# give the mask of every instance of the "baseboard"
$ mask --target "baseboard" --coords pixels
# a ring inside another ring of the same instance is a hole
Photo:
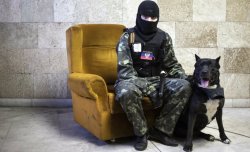
[[[225,102],[225,107],[232,108],[250,108],[250,99],[226,99]]]
[[[0,98],[0,106],[11,107],[46,107],[57,108],[72,107],[72,103],[71,99],[27,99],[9,98]]]
[[[59,107],[72,107],[72,100],[70,99],[34,99],[8,98],[0,98],[0,106],[13,107]],[[231,108],[250,108],[250,99],[227,99],[226,98],[224,107]]]

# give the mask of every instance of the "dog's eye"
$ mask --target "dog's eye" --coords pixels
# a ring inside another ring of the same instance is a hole
[[[213,63],[210,61],[204,61],[199,64],[202,66],[206,66],[204,65],[209,66]]]
[[[218,70],[214,68],[212,68],[211,71],[213,72],[217,72]]]

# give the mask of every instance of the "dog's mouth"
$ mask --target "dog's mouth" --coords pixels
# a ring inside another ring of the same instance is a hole
[[[209,86],[209,79],[207,78],[202,78],[200,82],[199,87],[206,88]]]

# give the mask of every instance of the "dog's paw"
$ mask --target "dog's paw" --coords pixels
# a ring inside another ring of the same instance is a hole
[[[220,137],[221,141],[226,144],[230,144],[231,142],[231,141],[225,134],[221,134]]]
[[[215,141],[215,137],[211,135],[210,135],[208,139],[208,141],[213,141],[211,142]]]
[[[230,144],[231,142],[231,140],[227,138],[227,139],[221,141],[226,144]]]
[[[200,137],[206,139],[208,141],[214,141],[215,139],[216,138],[212,135],[203,133],[202,131],[200,134]]]
[[[183,149],[185,152],[190,152],[194,149],[191,148],[194,146],[190,145],[185,145]]]

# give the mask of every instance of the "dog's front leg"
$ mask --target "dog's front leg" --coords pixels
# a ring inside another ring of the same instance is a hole
[[[220,136],[222,142],[226,144],[230,144],[231,140],[226,136],[223,125],[222,118],[222,108],[218,108],[218,110],[216,116],[216,120],[218,125]]]
[[[193,148],[193,144],[192,142],[193,136],[194,126],[196,119],[197,115],[194,111],[190,111],[189,113],[188,120],[188,126],[187,135],[186,142],[184,146],[183,150],[187,152],[191,152]]]

